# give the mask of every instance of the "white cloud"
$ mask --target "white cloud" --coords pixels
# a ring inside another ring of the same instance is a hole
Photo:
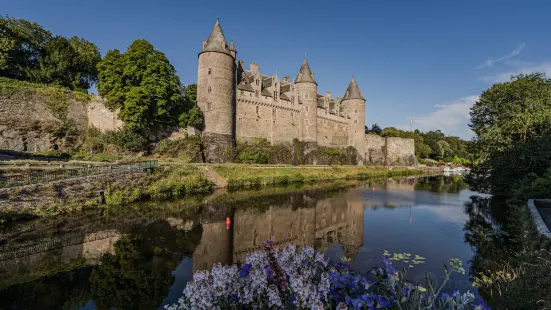
[[[546,62],[539,64],[535,65],[530,63],[518,62],[511,62],[507,64],[513,69],[511,70],[494,75],[484,76],[478,77],[481,81],[493,84],[494,83],[502,83],[510,80],[511,76],[514,76],[520,74],[528,74],[538,72],[545,73],[549,77],[551,77],[551,62]]]
[[[459,136],[464,139],[469,139],[474,135],[468,126],[470,119],[470,109],[474,104],[478,100],[479,96],[474,95],[472,96],[465,97],[448,104],[435,105],[436,111],[430,113],[425,115],[420,115],[414,118],[413,129],[419,129],[423,131],[436,130],[440,130],[447,135]]]
[[[494,59],[489,58],[486,62],[476,68],[478,69],[486,67],[491,67],[496,63],[516,56],[520,54],[521,51],[525,48],[526,44],[525,42],[522,42],[519,46],[508,54],[504,56]]]

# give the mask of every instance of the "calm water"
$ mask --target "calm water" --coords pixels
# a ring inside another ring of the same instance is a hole
[[[366,271],[377,264],[383,251],[417,254],[426,258],[426,263],[413,267],[408,276],[421,281],[427,271],[437,283],[443,279],[442,262],[454,257],[461,259],[468,266],[474,255],[470,245],[466,243],[471,216],[481,216],[472,212],[471,196],[480,196],[469,190],[460,177],[437,176],[394,180],[364,184],[353,182],[216,193],[204,202],[190,200],[154,205],[141,205],[72,217],[60,217],[16,224],[0,229],[0,309],[154,309],[177,300],[194,271],[209,268],[216,262],[226,264],[243,262],[248,252],[262,248],[262,242],[272,234],[281,245],[292,243],[316,247],[336,259],[343,256],[353,259],[353,268]],[[468,274],[453,276],[447,288],[476,291],[471,287]]]

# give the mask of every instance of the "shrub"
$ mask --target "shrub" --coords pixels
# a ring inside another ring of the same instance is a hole
[[[109,143],[114,144],[120,150],[118,151],[139,152],[144,151],[148,149],[149,143],[148,139],[146,138],[139,132],[127,127],[126,127],[117,131],[113,131],[105,133],[105,141]]]

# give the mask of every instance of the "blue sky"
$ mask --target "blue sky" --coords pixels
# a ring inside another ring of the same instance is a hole
[[[146,39],[167,55],[184,84],[196,82],[197,54],[219,15],[226,38],[235,41],[239,60],[258,63],[263,74],[296,77],[305,53],[319,85],[319,93],[331,92],[335,96],[342,96],[353,74],[367,99],[366,122],[408,129],[410,117],[414,119],[414,127],[422,130],[441,129],[447,134],[469,138],[473,135],[467,125],[469,121],[468,111],[481,92],[496,82],[507,80],[511,74],[539,71],[551,74],[551,1],[546,0],[404,1],[183,1],[96,0],[88,2],[63,0],[0,0],[1,13],[37,22],[54,33],[66,36],[80,36],[95,43],[103,54],[114,48],[124,50],[136,39]]]

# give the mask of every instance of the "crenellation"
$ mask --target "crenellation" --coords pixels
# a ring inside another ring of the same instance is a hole
[[[247,71],[243,60],[235,61],[236,50],[233,41],[228,48],[219,23],[217,22],[213,31],[205,43],[199,57],[198,92],[198,104],[205,116],[205,135],[221,135],[233,141],[250,141],[255,138],[265,138],[273,144],[288,143],[295,139],[315,145],[328,146],[341,148],[354,147],[359,155],[358,162],[372,163],[371,158],[383,154],[371,148],[370,139],[365,136],[365,99],[353,77],[343,97],[332,97],[331,91],[320,95],[315,77],[305,57],[295,81],[291,80],[290,76],[285,76],[280,80],[277,72],[273,75],[262,74],[257,63],[250,63]],[[401,161],[395,158],[410,158],[413,153],[410,141],[392,140],[390,143],[394,160],[382,160],[395,165]]]

